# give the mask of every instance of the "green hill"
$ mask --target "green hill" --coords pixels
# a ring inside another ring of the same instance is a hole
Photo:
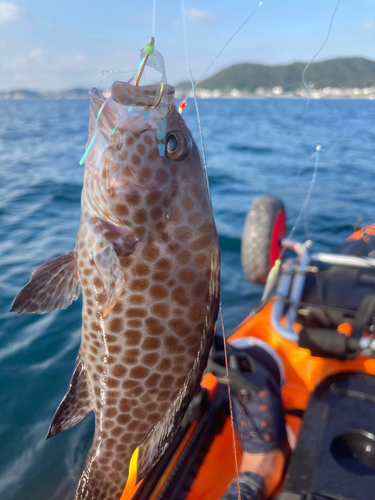
[[[198,88],[211,90],[218,89],[225,92],[235,88],[241,91],[253,92],[258,88],[271,89],[276,86],[281,86],[284,91],[293,91],[303,86],[301,76],[307,63],[297,62],[292,64],[271,66],[247,63],[234,65],[201,82]],[[364,58],[355,57],[351,58],[340,58],[314,63],[307,69],[305,81],[316,89],[327,87],[356,88],[365,88],[375,86],[375,62]]]

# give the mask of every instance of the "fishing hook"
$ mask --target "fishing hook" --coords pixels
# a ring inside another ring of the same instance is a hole
[[[151,37],[148,45],[146,45],[145,50],[145,56],[142,62],[142,63],[135,80],[134,86],[139,86],[140,80],[142,75],[148,59],[150,55],[152,55],[154,51],[154,47],[155,39],[154,37]],[[151,106],[149,106],[150,109],[154,109],[159,105],[161,101],[164,88],[164,84],[162,81],[161,88],[161,89],[157,100],[155,104]]]

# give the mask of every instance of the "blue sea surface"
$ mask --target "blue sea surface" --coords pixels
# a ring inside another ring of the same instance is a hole
[[[52,417],[68,386],[80,342],[81,300],[73,303],[67,310],[39,316],[8,313],[12,300],[37,266],[73,249],[79,222],[83,169],[78,163],[86,146],[89,111],[89,101],[0,101],[0,277],[0,498],[6,500],[71,500],[94,431],[92,413],[75,427],[48,441],[44,440]],[[316,160],[318,173],[310,201],[295,235],[298,240],[312,239],[314,250],[328,250],[348,236],[353,225],[375,221],[375,100],[331,100],[311,101],[302,124],[306,103],[300,100],[263,99],[259,100],[200,100],[200,106],[214,213],[219,234],[222,257],[222,300],[226,335],[242,321],[259,300],[263,289],[247,282],[241,269],[240,250],[242,228],[249,206],[258,195],[270,194],[280,197],[286,205],[289,229],[293,226],[307,194]],[[183,115],[200,145],[194,102],[190,101]],[[321,152],[316,156],[316,145],[321,145]]]

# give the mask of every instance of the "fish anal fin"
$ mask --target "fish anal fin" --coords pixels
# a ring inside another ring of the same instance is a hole
[[[112,243],[110,243],[98,253],[94,255],[94,261],[97,268],[104,287],[106,298],[102,308],[102,313],[104,318],[109,314],[116,304],[124,289],[125,283],[125,277],[117,254]]]
[[[58,309],[64,309],[70,305],[72,301],[78,299],[81,287],[75,250],[67,253],[44,264],[33,271],[30,281],[23,287],[14,300],[10,312],[43,314],[51,312]]]
[[[92,409],[87,381],[81,359],[80,354],[78,354],[74,371],[66,394],[57,409],[52,420],[46,439],[48,439],[72,427],[82,420]]]

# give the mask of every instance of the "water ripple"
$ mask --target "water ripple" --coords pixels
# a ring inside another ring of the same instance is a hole
[[[29,279],[34,268],[59,255],[69,252],[74,246],[79,220],[83,169],[79,164],[87,139],[88,102],[82,101],[2,101],[0,119],[1,176],[0,197],[0,372],[2,420],[0,428],[0,496],[9,500],[39,500],[43,498],[58,500],[71,498],[92,436],[93,416],[88,416],[81,424],[46,442],[45,436],[54,412],[67,389],[79,345],[80,312],[81,302],[77,301],[66,310],[45,316],[17,316],[8,312],[14,296]],[[373,221],[375,134],[375,101],[312,101],[302,131],[300,127],[304,101],[282,99],[268,100],[216,100],[199,101],[205,138],[214,212],[217,223],[222,255],[222,301],[227,334],[241,322],[260,298],[262,289],[248,283],[241,270],[240,251],[242,229],[247,210],[255,197],[266,194],[282,197],[286,205],[289,227],[293,225],[308,190],[314,164],[315,144],[323,145],[317,180],[306,215],[308,224],[301,224],[296,233],[298,239],[311,238],[314,243],[313,250],[329,250],[350,233],[352,225]],[[197,139],[198,132],[193,103],[188,104],[184,116]]]

